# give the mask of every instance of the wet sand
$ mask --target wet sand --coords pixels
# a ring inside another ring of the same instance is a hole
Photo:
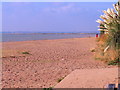
[[[94,56],[94,52],[90,52],[92,51],[90,49],[94,48],[96,45],[95,38],[91,37],[92,38],[79,38],[51,40],[42,40],[30,41],[10,42],[3,42],[2,45],[2,68],[3,72],[2,81],[3,88],[41,88],[53,87],[57,84],[59,79],[66,76],[76,69],[93,69],[113,67],[114,66],[108,66],[102,62],[94,59],[93,54]],[[28,52],[28,54],[23,54],[23,52]]]

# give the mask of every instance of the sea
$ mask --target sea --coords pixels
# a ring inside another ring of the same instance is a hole
[[[74,38],[78,38],[91,37],[95,37],[95,33],[2,33],[2,42],[10,42],[19,41],[23,41],[38,40],[44,40],[59,39],[63,39]]]

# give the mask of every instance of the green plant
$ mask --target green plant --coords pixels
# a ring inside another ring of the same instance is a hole
[[[112,61],[108,62],[108,65],[119,65],[120,61],[118,57],[117,59]]]
[[[101,47],[98,48],[102,48],[104,49],[99,49],[99,51],[104,53],[103,56],[104,58],[105,54],[107,56],[109,55],[111,50],[115,51],[113,56],[115,56],[114,59],[114,61],[117,57],[120,61],[119,55],[120,45],[120,2],[117,2],[119,3],[113,5],[114,7],[114,9],[107,9],[107,11],[104,10],[103,13],[104,11],[104,15],[101,15],[100,18],[104,20],[102,20],[98,19],[97,22],[101,24],[100,25],[99,28],[101,29],[98,29],[100,32],[101,33],[100,38],[103,38],[104,37],[103,41],[101,42],[103,42],[101,46]],[[110,57],[105,57],[108,58],[110,59]]]
[[[28,52],[22,52],[22,54],[31,54]]]

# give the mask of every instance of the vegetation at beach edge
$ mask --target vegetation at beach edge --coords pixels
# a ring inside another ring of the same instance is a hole
[[[100,31],[100,35],[97,41],[97,46],[96,51],[95,58],[99,58],[104,61],[108,63],[108,65],[118,65],[120,61],[120,1],[119,1],[115,4],[113,4],[114,9],[109,9],[108,7],[108,9],[103,11],[104,13],[105,14],[100,16],[101,19],[98,19],[97,22],[101,25],[97,26],[101,29],[97,29]]]

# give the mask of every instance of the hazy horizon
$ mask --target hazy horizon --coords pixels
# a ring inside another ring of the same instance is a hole
[[[106,10],[108,8],[113,8],[112,4],[116,3],[114,2],[3,2],[2,5],[2,32],[27,32],[32,33],[30,32],[36,33],[34,32],[49,33],[75,33],[94,33],[99,31],[97,31],[98,27],[98,23],[94,22],[99,18],[99,16],[103,14],[102,10]]]

